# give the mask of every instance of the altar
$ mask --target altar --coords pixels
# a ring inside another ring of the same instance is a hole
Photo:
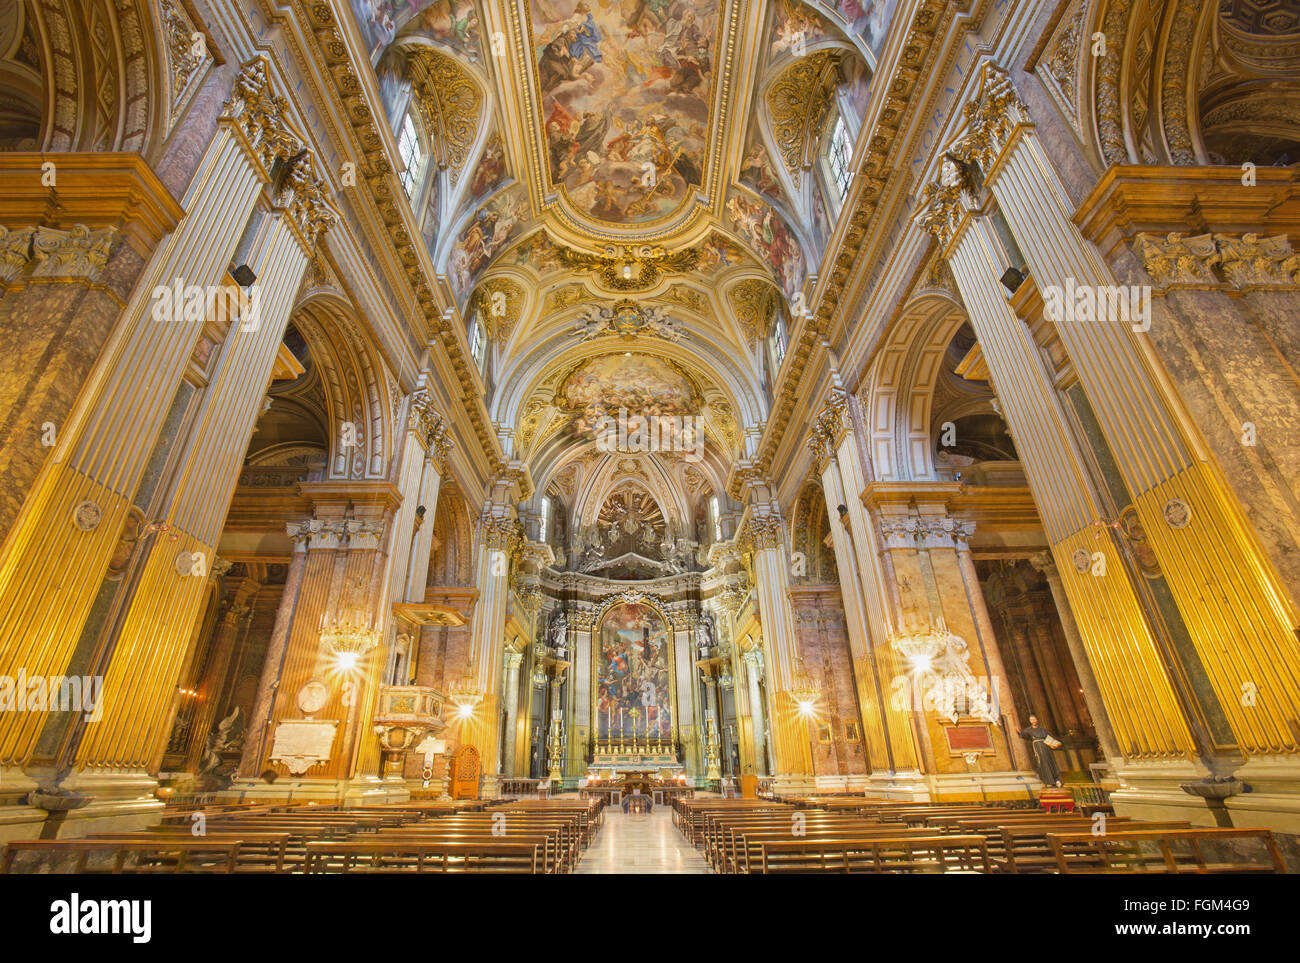
[[[590,768],[594,770],[607,770],[618,772],[641,769],[684,771],[679,759],[675,744],[670,741],[637,741],[616,739],[608,740],[598,739],[595,744]]]
[[[674,797],[683,796],[689,797],[694,795],[693,786],[688,782],[685,772],[678,767],[677,771],[661,769],[657,770],[638,769],[594,771],[580,788],[580,796],[584,798],[602,798],[607,805],[617,806],[629,795],[638,794],[652,799],[655,804],[668,804]]]

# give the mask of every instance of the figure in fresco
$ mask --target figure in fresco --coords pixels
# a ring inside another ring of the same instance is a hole
[[[575,17],[581,17],[585,15],[585,19],[572,28],[570,33],[571,39],[568,46],[568,53],[574,62],[576,71],[581,73],[603,60],[599,44],[602,38],[600,30],[596,25],[589,6],[584,0],[580,0],[575,9]]]
[[[655,734],[665,739],[671,731],[670,683],[666,629],[654,609],[640,603],[625,603],[613,607],[606,614],[599,631],[597,686],[598,731],[602,737],[632,737],[634,718],[638,737]]]
[[[703,184],[713,70],[713,34],[716,29],[716,1],[650,0],[640,3],[615,3],[602,0],[533,0],[537,68],[553,183],[562,186],[573,205],[599,219],[619,223],[653,219],[675,210],[693,186]]]

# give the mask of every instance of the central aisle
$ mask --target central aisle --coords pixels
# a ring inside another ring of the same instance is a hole
[[[622,813],[615,807],[606,808],[604,824],[594,842],[579,861],[576,872],[582,874],[704,874],[709,872],[708,864],[673,825],[671,809],[659,805],[650,815],[636,817]]]

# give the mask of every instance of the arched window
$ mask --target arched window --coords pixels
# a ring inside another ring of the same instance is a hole
[[[469,347],[471,355],[474,359],[481,373],[483,374],[486,357],[487,340],[483,323],[476,311],[470,324],[469,337]]]
[[[720,513],[719,500],[717,496],[712,496],[709,502],[710,515],[712,522],[715,543],[723,540],[722,518]]]
[[[787,333],[784,312],[779,309],[773,313],[772,322],[767,341],[773,381],[780,368],[787,349]]]
[[[823,160],[826,178],[836,202],[841,204],[847,193],[852,177],[850,163],[853,147],[848,125],[842,112],[836,109],[828,122],[826,144]]]
[[[427,158],[413,114],[408,111],[403,118],[398,140],[398,147],[402,169],[399,176],[404,190],[409,199],[415,197],[421,185]]]
[[[551,511],[551,503],[549,497],[544,496],[541,500],[541,514],[538,533],[538,541],[545,544],[548,540]]]

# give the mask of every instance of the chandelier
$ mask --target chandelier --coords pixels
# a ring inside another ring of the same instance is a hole
[[[797,657],[795,661],[795,670],[794,683],[788,691],[790,697],[797,707],[801,715],[811,715],[815,711],[815,707],[821,696],[821,686],[809,675],[802,657]]]
[[[937,660],[948,649],[948,640],[952,637],[941,617],[937,622],[932,621],[928,629],[919,629],[909,633],[894,636],[891,640],[892,645],[904,658],[913,669],[920,672],[929,672],[935,665]]]
[[[447,698],[452,704],[456,705],[462,718],[468,717],[483,699],[482,694],[478,692],[473,681],[467,676],[457,680],[449,690]]]
[[[354,661],[379,644],[381,637],[380,631],[370,624],[365,624],[350,618],[336,618],[330,621],[322,620],[320,638],[322,646],[339,658],[349,658]]]

